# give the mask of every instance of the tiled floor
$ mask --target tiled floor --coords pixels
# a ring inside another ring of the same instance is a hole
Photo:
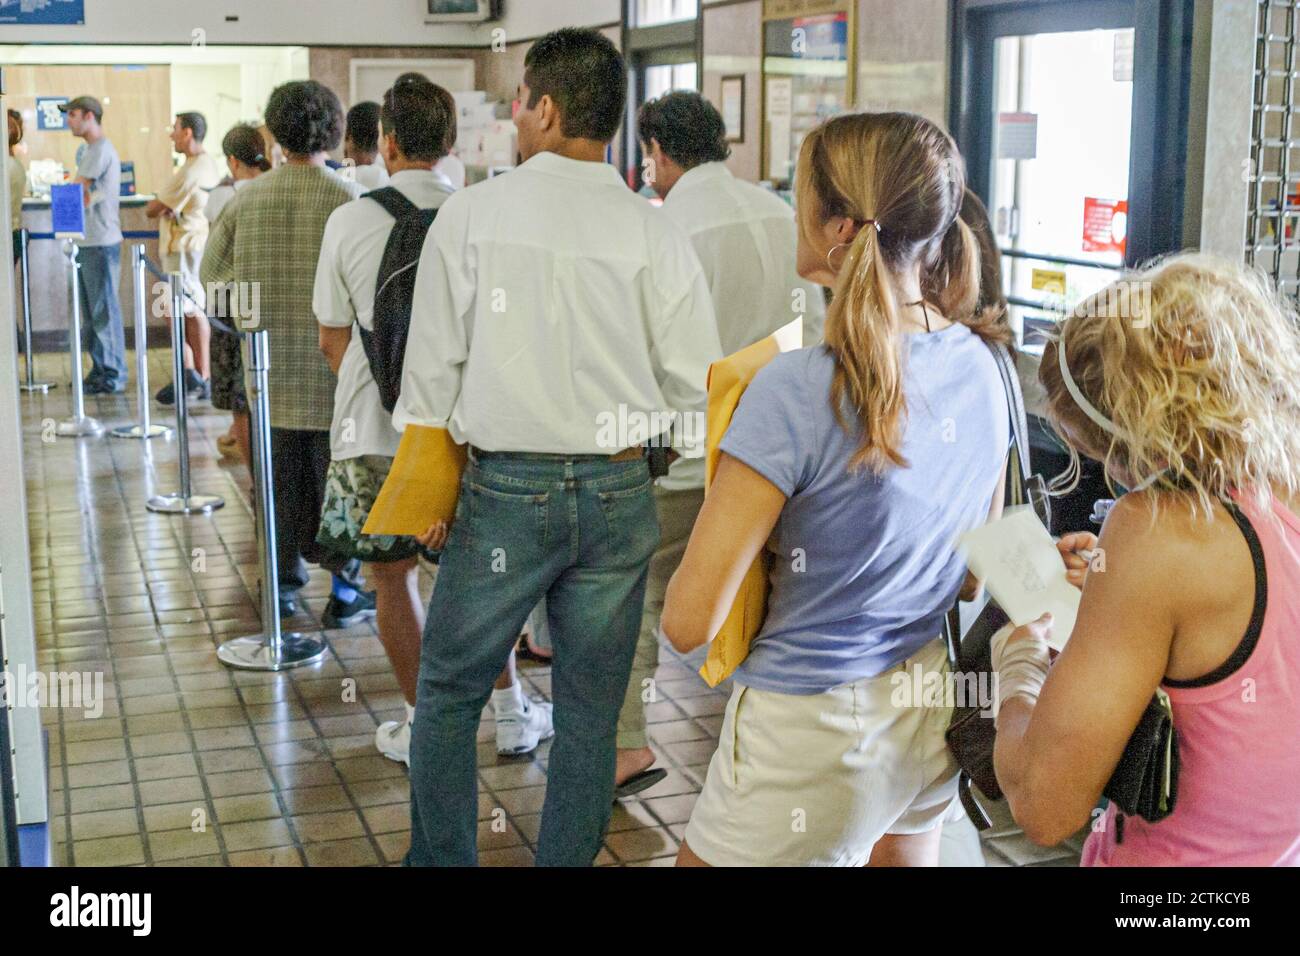
[[[205,404],[195,408],[190,421],[193,489],[223,496],[227,505],[209,517],[162,517],[144,509],[148,495],[176,490],[176,442],[52,438],[50,424],[68,415],[68,388],[24,397],[24,441],[36,615],[41,669],[104,674],[103,713],[92,719],[71,708],[49,708],[44,715],[50,741],[52,830],[56,862],[79,865],[379,865],[399,861],[408,843],[408,782],[405,768],[378,755],[372,741],[377,723],[400,716],[403,702],[372,624],[324,633],[330,651],[324,663],[276,675],[230,670],[217,661],[216,646],[227,638],[258,631],[257,558],[245,468],[221,461],[214,444],[228,420]],[[670,777],[643,796],[617,805],[598,864],[670,865],[714,747],[726,696],[707,687],[682,661],[667,653],[656,678],[661,699],[647,708],[654,746]],[[528,758],[498,758],[490,707],[480,728],[480,861],[493,866],[531,863],[540,818],[548,744]],[[981,844],[989,865],[1074,864],[1078,848],[1058,852],[1035,849],[1005,822]],[[329,577],[318,571],[305,593],[305,610],[289,622],[296,630],[317,631]],[[110,426],[128,422],[135,408],[132,395],[87,400],[87,411]],[[520,672],[528,693],[548,695],[549,670],[524,664]],[[67,356],[41,355],[38,369],[46,378],[68,382]],[[154,386],[170,380],[168,354],[149,356]],[[421,580],[426,595],[433,582],[426,571]]]

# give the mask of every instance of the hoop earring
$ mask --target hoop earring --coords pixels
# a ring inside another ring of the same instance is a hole
[[[828,268],[832,274],[838,274],[840,267],[834,266],[832,259],[835,251],[842,248],[850,248],[852,243],[840,243],[828,251],[826,258]],[[842,261],[841,268],[843,263]]]

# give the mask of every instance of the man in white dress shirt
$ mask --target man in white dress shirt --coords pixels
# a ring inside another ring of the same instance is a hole
[[[565,29],[538,40],[527,56],[517,118],[522,167],[456,194],[442,206],[421,257],[396,425],[442,426],[471,448],[455,517],[449,529],[424,633],[411,752],[412,838],[410,865],[468,865],[477,861],[476,732],[483,706],[530,610],[545,596],[554,653],[552,684],[555,729],[536,859],[538,865],[590,865],[599,850],[613,798],[616,725],[639,629],[648,563],[659,537],[645,444],[667,428],[676,453],[702,457],[707,366],[721,355],[708,285],[687,240],[671,222],[633,193],[603,157],[621,125],[626,93],[625,65],[614,45],[596,31]]]
[[[646,178],[664,200],[662,212],[687,234],[703,268],[712,295],[723,354],[730,355],[801,319],[804,345],[820,342],[826,307],[820,289],[799,277],[796,270],[796,228],[792,208],[770,191],[735,178],[723,162],[730,156],[723,118],[708,100],[696,92],[673,92],[643,106],[637,121],[644,154],[651,160]],[[646,735],[644,688],[658,666],[659,646],[656,634],[668,581],[678,566],[704,498],[704,463],[681,460],[656,484],[655,495],[662,540],[652,560],[638,646],[619,723],[616,781],[618,796],[628,796],[654,785],[665,777],[663,769],[651,769],[655,759]]]

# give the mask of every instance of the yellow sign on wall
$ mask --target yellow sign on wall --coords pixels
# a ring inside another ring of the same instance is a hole
[[[1066,275],[1064,271],[1034,268],[1032,272],[1032,288],[1037,291],[1043,291],[1063,295],[1066,290]]]

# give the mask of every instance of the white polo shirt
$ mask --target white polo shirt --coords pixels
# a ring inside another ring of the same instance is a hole
[[[721,355],[708,285],[689,243],[671,221],[629,190],[612,165],[568,159],[550,152],[538,154],[519,168],[456,193],[440,211],[421,258],[401,393],[393,424],[400,430],[410,423],[448,427],[454,439],[486,450],[611,455],[620,417],[631,427],[673,413],[701,423],[706,407],[706,368]],[[678,432],[678,453],[697,458],[704,452],[703,425],[689,424]]]
[[[671,189],[661,209],[686,233],[699,259],[711,291],[723,354],[728,356],[768,336],[802,316],[804,346],[820,342],[825,319],[825,303],[821,288],[799,277],[796,270],[797,237],[793,211],[781,198],[758,186],[736,179],[723,163],[705,163],[686,172]],[[667,491],[704,487],[705,471],[702,462],[678,461],[658,484]]]
[[[314,286],[313,309],[320,325],[339,328],[353,327],[352,336],[339,369],[331,431],[331,456],[336,461],[368,455],[395,456],[400,437],[392,426],[391,416],[383,407],[356,324],[372,330],[374,302],[379,269],[394,220],[375,200],[359,198],[336,209],[326,223]],[[389,183],[420,208],[439,208],[452,192],[445,180],[433,171],[402,170],[392,176]]]

